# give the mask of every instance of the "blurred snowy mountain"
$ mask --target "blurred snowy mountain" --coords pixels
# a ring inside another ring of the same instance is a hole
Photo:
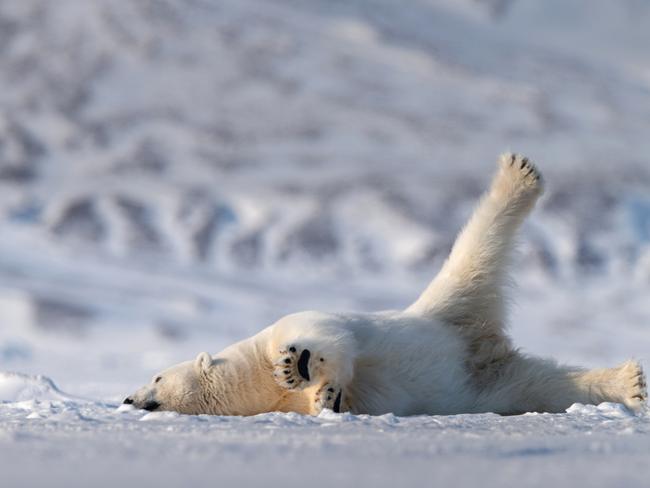
[[[525,153],[538,163],[547,178],[547,194],[524,231],[516,275],[547,291],[575,286],[611,286],[628,301],[630,322],[647,325],[650,313],[642,298],[650,289],[650,83],[650,3],[643,1],[385,0],[141,0],[126,2],[103,0],[5,0],[0,2],[0,302],[0,364],[28,370],[37,355],[56,350],[69,357],[68,337],[125,338],[115,331],[128,326],[130,338],[145,324],[161,340],[190,341],[174,355],[216,347],[261,328],[280,314],[303,308],[378,308],[406,305],[433,274],[490,177],[497,155],[507,149]],[[151,340],[145,331],[132,342],[133,353]],[[600,313],[611,297],[584,308]],[[171,358],[152,355],[151,369]],[[519,315],[528,321],[537,313],[523,310]],[[208,336],[211,345],[196,345]]]

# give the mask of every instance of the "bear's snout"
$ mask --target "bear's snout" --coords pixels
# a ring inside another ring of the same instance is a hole
[[[142,408],[149,411],[153,411],[159,408],[161,404],[155,401],[149,401],[145,403]]]
[[[160,403],[154,400],[143,401],[137,400],[130,396],[123,400],[123,404],[132,405],[136,408],[151,411],[157,410],[161,405]]]

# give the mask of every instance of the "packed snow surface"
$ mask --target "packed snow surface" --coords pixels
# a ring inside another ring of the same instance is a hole
[[[650,5],[642,0],[315,0],[307,2],[292,0],[2,0],[0,10],[0,486],[111,486],[136,483],[146,486],[228,485],[399,486],[403,484],[470,486],[648,486],[650,445],[648,413],[633,416],[619,405],[574,406],[561,415],[418,417],[266,414],[250,418],[194,417],[117,408],[123,398],[161,369],[205,350],[215,352],[292,312],[308,309],[360,311],[404,307],[416,298],[438,268],[489,178],[498,153],[512,149],[532,157],[545,175],[548,190],[524,228],[515,264],[511,332],[516,343],[528,352],[587,366],[611,366],[633,357],[650,365]]]
[[[428,486],[506,486],[516,481],[519,486],[645,486],[650,445],[650,414],[635,416],[619,404],[605,403],[595,407],[575,404],[564,414],[528,414],[506,418],[493,414],[407,417],[337,414],[326,409],[317,418],[295,414],[270,413],[250,417],[186,416],[171,412],[147,412],[106,404],[37,398],[0,404],[3,425],[0,435],[3,486],[118,486],[135,482],[147,486],[183,486],[213,482],[222,486],[255,486],[264,485],[303,486],[306,482],[313,486],[409,486],[424,483]],[[52,386],[48,379],[22,377],[26,387]],[[2,377],[0,387],[13,378]],[[32,468],[26,470],[26,459]]]

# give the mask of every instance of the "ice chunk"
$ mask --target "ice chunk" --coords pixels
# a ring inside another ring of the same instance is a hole
[[[620,418],[633,417],[634,413],[621,404],[608,402],[604,402],[598,405],[584,405],[580,403],[574,403],[565,411],[570,414],[590,416],[599,416],[605,418]]]
[[[129,412],[130,411],[134,411],[135,409],[135,407],[131,404],[120,404],[116,409],[115,411],[119,413]]]
[[[140,420],[143,421],[161,421],[174,419],[180,416],[177,412],[167,411],[162,411],[158,412],[151,412],[143,416]]]

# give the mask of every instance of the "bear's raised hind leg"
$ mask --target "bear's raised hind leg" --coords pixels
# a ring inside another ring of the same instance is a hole
[[[542,176],[528,158],[514,154],[503,154],[499,160],[499,168],[493,179],[490,190],[484,195],[467,224],[458,236],[449,256],[439,273],[419,298],[407,311],[440,320],[455,327],[466,340],[468,345],[468,355],[467,366],[477,384],[488,383],[511,356],[513,349],[505,331],[506,316],[504,295],[507,281],[508,261],[515,233],[543,190]]]
[[[408,311],[437,318],[458,326],[480,329],[483,335],[499,334],[504,324],[504,283],[507,278],[507,266],[515,232],[532,208],[543,189],[542,176],[529,159],[520,155],[507,153],[499,158],[499,169],[493,180],[490,190],[484,195],[467,224],[458,236],[449,256],[439,273],[415,303],[409,307]]]

